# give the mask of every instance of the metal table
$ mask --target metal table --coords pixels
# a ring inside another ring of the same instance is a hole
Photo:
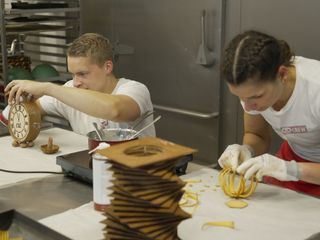
[[[88,202],[92,201],[92,188],[89,184],[77,181],[71,178],[61,175],[56,176],[51,176],[39,179],[40,180],[34,180],[21,183],[13,184],[11,186],[0,189],[0,212],[11,209],[14,209],[36,220],[38,220],[82,205]]]
[[[92,186],[89,184],[66,176],[62,175],[51,175],[47,177],[25,180],[0,187],[0,212],[11,209],[15,209],[20,212],[36,220],[38,220],[55,214],[60,213],[72,208],[75,208],[91,201],[93,198]],[[6,128],[0,125],[0,136],[6,136],[9,134]],[[189,164],[188,171],[202,167],[195,164]],[[17,153],[13,154],[16,159],[22,156],[21,152],[17,148]],[[72,131],[70,133],[70,139],[74,138]],[[12,167],[6,165],[4,168],[12,169]],[[57,141],[60,139],[56,136]],[[8,160],[8,164],[12,163]],[[59,138],[65,138],[65,136],[61,137]],[[11,145],[7,143],[8,147]],[[12,151],[9,148],[8,151]]]
[[[22,182],[5,185],[0,188],[0,212],[11,209],[15,209],[31,218],[37,220],[68,210],[68,209],[77,207],[86,203],[92,201],[92,186],[88,184],[63,175],[51,175],[47,177],[26,180]],[[0,136],[5,136],[9,135],[7,128],[0,124]],[[45,123],[41,125],[43,129],[47,129],[53,125],[50,123]]]

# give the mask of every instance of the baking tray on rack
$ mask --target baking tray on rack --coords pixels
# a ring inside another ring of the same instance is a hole
[[[66,29],[70,29],[73,27],[71,26],[63,26],[55,25],[39,24],[35,23],[31,24],[21,23],[17,23],[13,24],[10,24],[6,25],[6,31],[10,33],[11,32],[21,33],[23,32],[42,31],[57,31]]]
[[[19,2],[12,2],[11,5],[13,9],[44,9],[49,8],[47,9],[54,8],[67,8],[68,6],[68,4],[66,3],[37,3]]]
[[[65,236],[30,218],[22,214],[15,210],[10,210],[5,212],[0,213],[0,228],[1,232],[3,239],[8,239],[35,240],[69,240],[71,239]]]

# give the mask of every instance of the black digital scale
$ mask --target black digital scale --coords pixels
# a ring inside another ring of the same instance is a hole
[[[76,178],[89,183],[92,183],[92,158],[90,154],[88,154],[88,150],[84,150],[78,152],[57,156],[57,164],[60,165],[64,173],[69,176]],[[180,159],[176,166],[176,172],[178,176],[182,175],[186,173],[187,166],[189,162],[193,160],[193,155],[191,154],[185,156]]]

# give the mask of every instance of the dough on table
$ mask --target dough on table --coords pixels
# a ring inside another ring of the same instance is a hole
[[[233,199],[228,201],[227,200],[226,204],[228,207],[233,208],[244,208],[248,206],[248,203],[244,201],[240,200]]]

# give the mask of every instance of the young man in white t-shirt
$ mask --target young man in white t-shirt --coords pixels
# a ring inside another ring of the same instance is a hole
[[[68,120],[74,132],[84,135],[94,130],[93,122],[97,122],[101,126],[105,128],[127,128],[132,126],[136,120],[144,114],[153,110],[150,94],[146,86],[141,83],[123,78],[117,79],[113,73],[113,56],[112,47],[108,39],[98,34],[92,33],[86,33],[74,41],[69,47],[67,56],[68,68],[69,72],[73,74],[73,79],[62,86],[47,82],[42,82],[23,80],[15,80],[11,82],[6,86],[5,91],[8,95],[8,100],[10,104],[14,99],[18,101],[22,95],[32,95],[36,100],[42,114],[52,114],[60,116]],[[155,131],[154,126],[152,126],[144,131],[143,135],[155,136]],[[152,121],[152,117],[148,117],[141,123],[140,128]],[[7,118],[8,107],[3,113],[2,120]]]
[[[275,184],[284,187],[320,197],[320,65],[320,61],[294,56],[286,42],[278,40],[271,36],[255,31],[248,31],[235,37],[226,48],[222,65],[222,71],[231,92],[240,98],[244,111],[244,130],[243,145],[235,144],[228,146],[218,161],[221,167],[228,166],[239,173],[243,173],[248,180],[254,173],[259,180],[263,179],[267,183]],[[267,153],[271,142],[271,128],[284,140],[276,157]]]

